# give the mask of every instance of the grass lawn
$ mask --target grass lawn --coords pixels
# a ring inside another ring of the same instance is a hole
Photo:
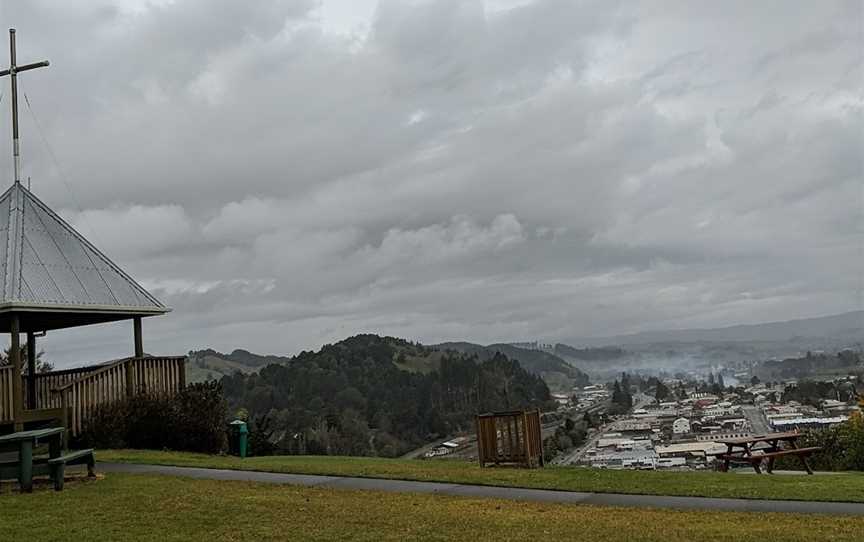
[[[177,477],[110,473],[103,480],[70,482],[62,493],[42,488],[31,494],[13,493],[7,482],[0,493],[0,528],[4,540],[74,541],[87,540],[157,541],[162,542],[195,540],[222,541],[317,540],[567,540],[692,541],[712,541],[861,540],[864,524],[861,518],[808,515],[656,510],[520,502],[426,495],[412,495],[192,479]]]
[[[596,492],[688,496],[729,497],[740,498],[864,502],[864,474],[846,473],[820,476],[748,475],[708,472],[619,471],[568,467],[550,467],[532,470],[496,468],[482,469],[473,463],[450,460],[406,460],[321,456],[287,456],[253,457],[242,460],[235,457],[185,453],[136,450],[98,450],[96,456],[99,461],[142,463],[307,474],[336,475],[533,488]]]

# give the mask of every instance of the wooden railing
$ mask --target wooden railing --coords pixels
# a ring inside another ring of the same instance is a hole
[[[103,366],[120,360],[115,360],[103,364],[44,373],[38,373],[35,375],[36,383],[36,404],[38,408],[57,408],[61,407],[59,394],[53,393],[53,390],[58,388],[81,377],[98,370]],[[29,376],[23,376],[24,403],[25,407],[30,404],[28,380]]]
[[[79,435],[85,423],[101,405],[109,405],[128,396],[145,393],[152,394],[174,394],[185,388],[185,357],[157,357],[125,358],[94,366],[46,373],[36,374],[36,403],[39,411],[63,409],[62,417],[72,436]],[[0,423],[7,423],[13,420],[12,401],[12,367],[0,367]],[[27,375],[22,377],[26,396]]]
[[[7,423],[12,421],[13,417],[13,393],[12,378],[13,372],[11,366],[2,366],[0,369],[0,423]]]
[[[122,359],[102,366],[97,369],[55,389],[54,393],[60,397],[60,406],[65,412],[64,417],[70,432],[74,436],[80,434],[86,422],[100,406],[109,405],[126,397],[139,394],[174,394],[185,388],[185,357],[180,357],[150,357]]]

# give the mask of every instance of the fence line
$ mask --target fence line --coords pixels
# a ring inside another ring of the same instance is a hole
[[[62,408],[66,426],[73,436],[80,434],[86,422],[100,406],[112,404],[130,395],[146,393],[163,394],[174,394],[185,388],[185,358],[181,356],[163,357],[125,358],[98,365],[68,370],[36,374],[36,397],[38,410]],[[0,367],[0,422],[11,422],[13,417],[12,404],[12,367]],[[25,393],[28,376],[22,376]]]

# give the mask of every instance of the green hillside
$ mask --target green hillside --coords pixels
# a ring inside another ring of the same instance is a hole
[[[486,346],[465,342],[448,342],[433,346],[434,350],[459,352],[470,355],[476,355],[480,360],[491,359],[497,352],[511,359],[519,361],[520,365],[528,371],[541,376],[551,389],[567,391],[574,386],[584,386],[590,383],[588,375],[578,368],[572,365],[560,357],[545,351],[521,348],[510,344],[494,344]]]
[[[479,412],[528,408],[554,409],[548,387],[540,376],[524,369],[519,362],[497,352],[485,358],[453,351],[443,352],[396,338],[371,335],[359,335],[326,346],[315,352],[305,350],[285,363],[267,365],[259,371],[236,372],[221,378],[230,411],[245,409],[261,433],[270,433],[268,441],[282,453],[397,456],[437,438],[473,429],[475,415]]]
[[[236,349],[228,354],[209,349],[195,351],[190,351],[187,356],[186,371],[187,382],[199,382],[207,380],[217,380],[238,371],[245,374],[255,372],[265,365],[286,363],[291,358],[271,355],[257,355],[241,349]]]

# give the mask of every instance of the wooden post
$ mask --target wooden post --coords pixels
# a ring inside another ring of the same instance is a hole
[[[13,397],[13,412],[14,428],[15,432],[23,430],[23,423],[22,419],[23,411],[23,397],[22,372],[20,350],[20,323],[19,316],[13,312],[10,321],[10,331],[11,335],[10,354],[13,370],[12,381]]]
[[[132,397],[135,393],[135,382],[133,370],[136,365],[136,361],[144,356],[143,349],[142,326],[141,317],[133,317],[134,348],[134,360],[127,361],[125,365],[126,371],[126,397]]]
[[[34,333],[31,331],[27,331],[27,371],[28,375],[27,382],[28,399],[27,404],[27,408],[31,410],[37,409],[36,365],[36,342]]]
[[[63,423],[62,424],[65,429],[63,440],[63,449],[68,451],[68,447],[71,427],[69,397],[69,388],[65,388],[61,393],[61,403]]]
[[[134,347],[135,357],[139,358],[144,356],[143,347],[142,328],[142,324],[141,317],[134,317],[133,321],[134,335]]]
[[[477,438],[478,453],[478,457],[480,464],[481,468],[485,466],[485,435],[483,429],[481,425],[481,421],[479,415],[475,416],[475,427]]]

